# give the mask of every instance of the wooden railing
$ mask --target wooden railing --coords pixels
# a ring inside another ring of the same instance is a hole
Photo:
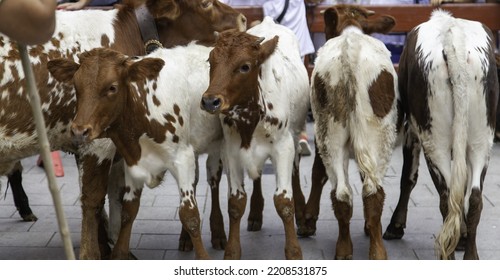
[[[383,14],[387,14],[396,18],[396,25],[392,31],[396,33],[403,33],[408,32],[417,25],[428,20],[432,11],[436,8],[429,5],[368,5],[367,8],[374,11],[378,15]],[[498,46],[498,35],[500,28],[500,4],[490,3],[472,4],[449,4],[441,5],[440,8],[449,11],[456,17],[478,21],[489,27],[493,32],[496,37],[496,41]],[[324,19],[321,12],[330,6],[319,5],[314,7],[308,7],[307,15],[310,32],[315,33],[319,33],[324,32]],[[235,8],[244,14],[249,22],[262,19],[263,15],[262,8],[254,6],[242,6]],[[306,65],[310,74],[314,65],[306,60]]]

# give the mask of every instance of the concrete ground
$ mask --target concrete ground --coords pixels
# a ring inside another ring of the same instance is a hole
[[[23,182],[33,210],[39,219],[35,222],[23,222],[15,209],[10,188],[6,190],[6,178],[1,178],[2,188],[0,203],[0,260],[33,260],[44,259],[51,260],[66,259],[60,237],[51,195],[48,189],[44,170],[36,165],[37,156],[23,160],[24,169]],[[181,226],[178,215],[178,188],[169,173],[160,187],[144,190],[138,217],[134,224],[131,245],[132,251],[139,259],[154,260],[190,260],[194,258],[194,252],[178,252],[177,247]],[[420,175],[417,186],[411,196],[406,233],[402,240],[384,241],[390,260],[434,260],[434,240],[439,231],[442,220],[438,207],[438,195],[433,185],[423,159],[421,159]],[[269,165],[263,177],[263,185],[265,201],[263,229],[258,232],[246,232],[246,224],[249,202],[242,225],[241,235],[242,251],[242,259],[267,260],[284,260],[284,237],[283,226],[274,208],[272,197],[274,186],[274,176]],[[477,239],[480,259],[500,260],[500,145],[495,144],[485,182],[484,193],[484,205]],[[331,187],[328,182],[321,198],[321,209],[316,236],[299,239],[305,260],[329,260],[334,258],[335,245],[338,232],[337,222],[332,211],[329,195]],[[62,153],[65,176],[58,178],[65,213],[70,229],[72,241],[77,257],[80,244],[81,214],[76,168],[73,156]],[[351,226],[355,260],[364,260],[368,258],[368,237],[364,236],[361,191],[361,186],[355,163],[351,159],[350,166],[350,174],[351,184],[354,189],[354,211]],[[385,181],[386,198],[382,220],[384,231],[388,224],[399,195],[399,181],[402,164],[401,146],[395,150]],[[210,191],[206,182],[203,165],[205,157],[200,157],[201,176],[197,197],[203,221],[202,226],[203,240],[212,258],[223,259],[223,252],[211,249],[209,226],[210,202]],[[311,178],[312,156],[301,159],[301,181],[306,200],[310,191]],[[228,231],[227,204],[227,181],[225,176],[222,181],[221,192],[222,210],[225,217],[226,235]],[[247,180],[247,191],[250,196],[252,186],[251,182]],[[312,135],[312,125],[308,124],[309,135]],[[461,258],[463,253],[458,253],[456,258]]]

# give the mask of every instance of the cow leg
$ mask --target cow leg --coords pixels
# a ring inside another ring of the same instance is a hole
[[[29,200],[24,190],[22,183],[22,167],[20,162],[17,162],[15,166],[13,171],[8,175],[8,183],[10,183],[13,195],[15,206],[23,220],[24,221],[37,221],[38,219],[33,213],[29,205]]]
[[[489,150],[491,144],[482,142],[482,145],[478,144],[472,148],[467,150],[470,163],[471,176],[470,183],[471,188],[469,189],[465,198],[465,203],[468,203],[467,211],[465,215],[467,235],[465,246],[464,259],[473,260],[478,260],[479,258],[477,251],[476,238],[476,234],[483,206],[482,193],[484,180],[487,170],[489,159]],[[481,143],[479,141],[475,143]]]
[[[294,168],[298,173],[298,168],[294,167],[294,164],[299,163],[293,151],[295,151],[294,146],[293,139],[291,138],[285,138],[280,143],[276,143],[276,149],[273,151],[271,159],[275,167],[276,173],[276,181],[277,187],[274,196],[274,202],[276,210],[282,221],[284,226],[285,236],[285,255],[286,259],[302,259],[303,257],[301,248],[297,237],[294,220],[295,214],[295,209],[294,196],[296,191],[292,185],[292,176]],[[304,199],[299,186],[299,190],[296,192],[300,193],[298,200],[302,199],[302,205],[304,205]]]
[[[381,218],[385,196],[385,194],[381,186],[377,186],[375,194],[367,194],[372,191],[365,191],[366,188],[364,186],[363,197],[364,213],[366,224],[366,228],[369,234],[370,238],[369,258],[371,259],[380,260],[387,259],[387,254],[382,238],[382,231]]]
[[[477,228],[479,223],[482,210],[483,206],[482,197],[482,192],[479,188],[475,187],[472,190],[471,195],[469,199],[469,207],[468,212],[466,216],[466,220],[467,236],[465,245],[464,260],[479,260],[478,251],[477,253],[476,236]]]
[[[142,192],[142,185],[132,183],[132,181],[127,180],[127,173],[126,176],[126,187],[125,187],[122,206],[120,231],[115,245],[113,249],[111,259],[129,259],[129,246],[131,237],[132,227],[138,212],[140,205],[140,199]]]
[[[222,214],[220,207],[219,192],[219,188],[222,174],[222,163],[220,159],[220,152],[217,152],[217,156],[209,153],[206,164],[207,170],[207,180],[211,190],[211,208],[210,219],[211,239],[212,247],[217,250],[223,250],[227,243],[227,239],[224,228],[224,222]]]
[[[305,210],[305,199],[301,188],[300,181],[300,157],[298,154],[295,159],[293,164],[292,177],[292,184],[293,196],[295,212],[295,217],[297,228],[297,233],[301,231],[305,228],[305,218],[304,214]]]
[[[263,220],[263,216],[264,200],[262,192],[261,177],[253,180],[253,189],[250,201],[250,209],[248,218],[247,231],[260,231],[262,227]]]
[[[121,222],[121,218],[123,195],[125,184],[124,163],[122,159],[113,163],[111,169],[108,182],[108,190],[109,212],[109,237],[113,244],[116,243],[120,230]]]
[[[402,173],[400,181],[400,193],[398,202],[390,221],[383,236],[385,240],[400,239],[403,237],[406,226],[408,207],[411,193],[417,182],[421,147],[417,135],[413,133],[408,124],[406,124],[404,130],[405,140],[403,146],[403,164]]]
[[[193,244],[192,242],[189,234],[183,226],[181,226],[181,233],[180,233],[178,249],[179,251],[188,252],[193,250]],[[196,191],[196,187],[199,181],[199,167],[198,156],[196,156],[195,165],[195,180],[193,185]],[[211,188],[212,200],[212,208],[213,206],[214,193],[212,189]],[[207,167],[207,177],[209,176],[208,165]],[[208,163],[208,158],[207,160],[207,165]],[[209,183],[210,185],[210,181],[208,181]]]
[[[303,228],[299,227],[298,230],[298,235],[305,237],[315,235],[316,229],[316,224],[319,216],[320,210],[320,201],[324,185],[325,185],[328,179],[326,172],[325,167],[317,149],[315,149],[315,156],[312,168],[311,183],[311,190],[304,212],[305,225]]]
[[[247,195],[244,190],[242,185],[239,185],[233,192],[233,187],[231,187],[230,196],[228,202],[229,222],[230,220],[229,235],[228,242],[225,250],[224,259],[229,259],[236,260],[241,259],[240,227],[241,219],[244,213],[246,207]]]
[[[109,246],[107,242],[107,234],[103,235],[105,224],[101,217],[104,210],[104,203],[107,189],[108,175],[111,164],[111,159],[100,160],[96,155],[85,155],[80,157],[76,156],[77,166],[78,166],[82,184],[81,188],[82,216],[82,229],[81,236],[80,259],[99,259],[109,254]]]
[[[444,173],[444,169],[439,167],[449,165],[449,162],[451,162],[451,155],[446,154],[446,157],[443,153],[441,156],[434,154],[430,155],[425,153],[425,158],[427,165],[428,169],[434,184],[439,195],[439,208],[442,216],[443,222],[448,214],[448,188],[447,184],[451,175],[449,170],[445,171],[448,173]],[[447,257],[450,259],[455,259],[454,253]]]
[[[188,146],[183,149],[179,148],[174,156],[181,159],[174,164],[169,170],[176,180],[179,188],[180,198],[179,216],[184,230],[188,233],[194,249],[196,259],[209,259],[209,256],[203,244],[201,236],[201,221],[196,198],[196,192],[195,187],[198,181],[198,166],[194,151],[191,146]]]

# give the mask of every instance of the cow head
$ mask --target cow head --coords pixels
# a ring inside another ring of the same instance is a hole
[[[156,18],[160,37],[165,47],[171,47],[177,45],[183,45],[193,40],[196,40],[206,45],[211,44],[215,41],[214,31],[220,32],[230,29],[236,29],[242,31],[246,31],[246,17],[229,6],[222,3],[217,0],[192,0],[188,1],[182,0],[147,0],[146,5],[151,14]]]
[[[80,145],[96,138],[105,136],[106,131],[126,113],[132,114],[126,106],[130,100],[131,83],[135,82],[139,88],[145,84],[146,80],[156,78],[164,65],[164,61],[160,59],[146,58],[139,60],[133,59],[111,49],[97,48],[79,55],[79,63],[66,59],[55,59],[48,62],[47,67],[54,78],[60,82],[72,84],[76,90],[77,104],[77,111],[71,127],[71,133],[75,144]]]
[[[360,28],[365,34],[378,33],[387,33],[396,25],[395,20],[392,16],[384,15],[374,18],[370,17],[376,13],[363,7],[354,5],[341,4],[329,8],[324,11],[325,33],[327,40],[339,36],[346,27],[353,26]]]
[[[226,113],[238,106],[242,108],[248,108],[248,104],[252,103],[255,104],[259,101],[258,76],[260,72],[260,67],[274,51],[278,42],[278,37],[276,36],[270,40],[263,43],[264,38],[260,38],[243,32],[233,31],[225,31],[220,34],[217,40],[214,48],[209,55],[210,71],[210,83],[208,88],[202,97],[201,108],[211,113]]]

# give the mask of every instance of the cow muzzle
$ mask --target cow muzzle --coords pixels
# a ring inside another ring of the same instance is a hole
[[[71,131],[72,141],[74,145],[79,146],[86,143],[91,141],[90,136],[92,131],[92,127],[89,125],[76,125],[74,122],[71,127]]]
[[[220,97],[214,96],[203,96],[200,105],[202,109],[208,112],[213,114],[219,112],[221,108],[222,104],[222,100]]]

